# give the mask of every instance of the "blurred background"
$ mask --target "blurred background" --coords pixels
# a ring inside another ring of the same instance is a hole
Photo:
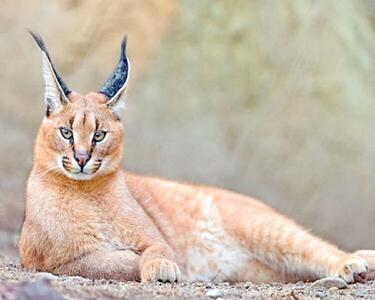
[[[326,1],[298,1],[246,0],[240,1],[178,0],[90,0],[18,1],[2,0],[0,4],[0,122],[2,136],[0,144],[0,253],[16,257],[15,245],[23,218],[24,191],[25,181],[32,164],[32,149],[38,126],[44,116],[43,89],[40,52],[25,29],[30,28],[44,36],[57,70],[72,89],[82,93],[98,89],[117,63],[121,38],[127,33],[129,39],[128,50],[132,65],[127,107],[124,117],[126,135],[124,164],[128,170],[189,182],[215,185],[259,198],[296,220],[314,232],[348,249],[375,248],[375,24],[375,1],[356,0]]]

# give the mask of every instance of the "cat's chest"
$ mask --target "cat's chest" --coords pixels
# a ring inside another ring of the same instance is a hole
[[[123,199],[120,198],[122,194],[99,191],[85,192],[74,189],[62,191],[51,186],[46,188],[41,192],[36,192],[36,189],[29,188],[27,194],[30,204],[30,218],[48,233],[49,238],[57,242],[73,242],[96,244],[105,247],[116,249],[121,248],[123,241],[119,231],[121,227],[121,221],[126,218],[127,209]]]

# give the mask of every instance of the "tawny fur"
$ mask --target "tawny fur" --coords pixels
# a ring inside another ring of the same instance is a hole
[[[73,93],[69,97],[70,103],[42,122],[35,145],[34,166],[27,182],[25,219],[19,246],[23,267],[58,274],[79,275],[92,278],[108,278],[121,280],[166,281],[184,280],[227,281],[251,281],[255,282],[313,280],[328,276],[340,276],[348,282],[363,280],[367,271],[367,261],[361,257],[372,258],[373,252],[353,254],[347,253],[305,231],[291,220],[258,201],[235,193],[211,187],[182,184],[157,178],[144,177],[124,172],[119,165],[122,157],[123,127],[111,111],[103,106],[103,96],[95,93],[83,96]],[[67,155],[73,162],[71,146],[58,135],[58,127],[70,123],[77,138],[76,148],[87,150],[92,147],[91,138],[96,125],[109,131],[103,146],[93,148],[93,161],[97,158],[103,159],[103,168],[96,171],[89,180],[78,180],[67,176],[56,163],[57,157]]]
[[[151,178],[125,173],[120,166],[123,150],[123,126],[119,119],[123,105],[122,95],[126,88],[129,70],[129,64],[126,54],[126,39],[122,41],[120,61],[104,87],[99,92],[82,96],[69,90],[54,69],[46,47],[40,36],[30,32],[42,52],[43,72],[46,86],[45,91],[46,115],[40,127],[34,149],[34,165],[27,183],[25,220],[23,225],[19,247],[22,264],[25,268],[61,274],[121,280],[164,281],[192,280],[213,281],[251,281],[256,282],[312,280],[328,276],[339,276],[348,282],[364,281],[368,275],[375,277],[375,251],[360,251],[354,254],[347,253],[307,232],[291,220],[258,201],[242,195],[212,187],[183,184],[156,178]]]

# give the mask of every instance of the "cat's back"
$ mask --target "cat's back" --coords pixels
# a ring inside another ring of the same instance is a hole
[[[236,207],[243,207],[247,212],[250,218],[255,218],[264,212],[274,213],[272,209],[264,204],[254,199],[232,192],[213,187],[185,184],[153,177],[147,177],[126,173],[126,180],[130,191],[143,208],[151,217],[170,245],[175,249],[178,254],[179,263],[183,271],[185,280],[202,280],[206,281],[213,280],[221,281],[242,278],[247,274],[249,265],[255,266],[251,254],[230,232],[228,226],[237,222],[236,215]],[[234,266],[243,266],[240,270]],[[220,270],[227,270],[221,274]]]
[[[125,175],[127,185],[134,198],[144,206],[148,207],[156,205],[175,215],[177,210],[182,210],[192,216],[199,216],[203,204],[209,201],[213,201],[213,203],[219,207],[229,205],[235,207],[244,206],[248,209],[253,209],[259,211],[272,211],[270,207],[258,200],[232,191],[210,186],[184,183],[173,181],[158,177],[154,177],[144,176],[128,172]]]
[[[185,239],[190,236],[195,232],[199,232],[199,224],[213,221],[227,225],[237,221],[232,216],[236,215],[241,207],[250,217],[255,219],[263,214],[276,214],[276,212],[269,206],[257,200],[228,190],[207,186],[182,183],[155,177],[142,176],[126,172],[125,175],[127,187],[134,198],[147,213],[156,225],[163,233],[171,244],[180,244],[176,246],[180,248],[182,244],[188,244]],[[183,240],[178,238],[184,236]]]

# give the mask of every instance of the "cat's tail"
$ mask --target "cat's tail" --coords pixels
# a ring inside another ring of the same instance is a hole
[[[357,256],[361,257],[367,260],[368,261],[369,269],[367,277],[367,280],[375,280],[375,250],[359,250],[353,253],[353,254]]]

